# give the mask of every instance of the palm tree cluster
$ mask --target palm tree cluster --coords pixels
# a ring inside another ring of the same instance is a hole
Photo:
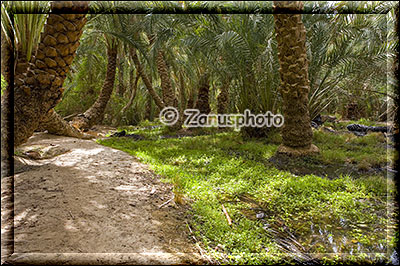
[[[77,136],[95,124],[102,123],[114,125],[136,124],[145,119],[154,119],[159,111],[166,106],[175,106],[182,112],[186,108],[198,108],[204,113],[242,113],[246,108],[256,114],[268,112],[283,113],[294,118],[292,125],[298,129],[300,118],[288,113],[289,109],[302,110],[299,114],[305,114],[301,139],[306,132],[311,136],[310,120],[323,112],[337,113],[352,119],[354,115],[384,120],[392,115],[386,107],[394,105],[394,83],[390,66],[398,43],[393,29],[395,2],[335,2],[306,2],[304,6],[295,7],[300,11],[304,9],[327,13],[299,15],[295,22],[290,22],[293,16],[285,17],[281,14],[263,14],[257,11],[281,8],[279,3],[265,2],[191,2],[179,1],[159,2],[93,1],[89,3],[90,15],[58,15],[53,12],[57,6],[46,1],[13,3],[5,0],[2,4],[2,45],[2,52],[13,46],[16,62],[14,86],[16,112],[15,131],[15,144],[21,143],[37,128]],[[162,14],[166,10],[194,10],[215,9],[251,10],[253,14]],[[271,129],[243,128],[242,133],[251,137],[265,137]],[[339,14],[344,10],[365,10],[375,14]],[[75,9],[85,11],[88,2],[74,3]],[[2,74],[6,82],[10,82],[9,73],[2,64]],[[290,86],[305,87],[297,92],[286,94]],[[147,14],[116,12],[119,10],[142,10]],[[303,47],[298,51],[286,51],[285,45]],[[30,119],[27,115],[40,112],[40,119]],[[295,76],[306,74],[297,81],[289,77],[289,72]],[[16,9],[32,13],[41,14],[17,14]],[[68,124],[61,116],[74,117]],[[35,99],[23,104],[26,95]],[[300,28],[287,29],[293,23]],[[35,107],[38,100],[46,103]],[[298,140],[296,145],[309,145]],[[182,120],[174,128],[181,128]],[[291,135],[286,143],[296,138]],[[44,101],[43,96],[54,100]],[[12,24],[9,16],[15,16]],[[36,9],[43,12],[29,12]],[[285,130],[289,131],[289,122]]]

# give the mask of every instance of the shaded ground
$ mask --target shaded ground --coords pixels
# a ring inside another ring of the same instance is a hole
[[[292,158],[286,155],[282,154],[277,154],[270,158],[268,162],[278,169],[288,171],[296,175],[305,175],[312,174],[323,177],[327,177],[332,179],[336,178],[341,175],[350,175],[354,177],[377,174],[375,175],[387,175],[387,167],[372,167],[367,170],[362,169],[358,169],[355,164],[346,163],[342,164],[338,163],[334,163],[328,164],[318,160],[318,159],[311,156],[308,156],[300,158]]]
[[[15,165],[15,253],[13,257],[16,263],[51,263],[74,264],[78,263],[91,264],[105,263],[112,264],[177,264],[202,263],[190,239],[186,223],[186,208],[171,201],[167,204],[162,205],[173,197],[172,186],[164,183],[143,164],[124,152],[96,144],[93,140],[81,140],[73,138],[56,136],[43,133],[36,133],[20,149],[19,154],[28,158],[26,151],[39,151],[43,159],[43,147],[51,147],[61,154],[52,158],[36,160],[16,156]]]

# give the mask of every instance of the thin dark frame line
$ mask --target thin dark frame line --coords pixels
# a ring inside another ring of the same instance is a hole
[[[312,10],[308,10],[301,12],[274,12],[270,11],[266,12],[260,11],[256,13],[257,9],[241,12],[237,12],[242,8],[238,7],[235,7],[236,10],[229,10],[229,8],[219,7],[214,7],[205,9],[202,7],[185,9],[181,8],[173,8],[147,9],[144,8],[145,13],[141,10],[123,10],[124,8],[118,8],[112,12],[99,12],[99,10],[91,10],[89,5],[89,11],[85,14],[166,14],[164,15],[173,14],[242,14],[300,14],[324,14],[328,15],[347,14],[354,14],[387,15],[395,6],[387,10],[387,12],[362,12],[358,10],[355,12],[350,10],[333,12],[313,12]],[[3,170],[4,163],[2,158],[1,179],[11,177],[12,181],[14,180],[14,161],[13,157],[14,147],[14,129],[13,125],[14,117],[14,67],[15,59],[13,53],[11,55],[10,65],[11,75],[10,80],[12,84],[9,84],[10,91],[7,95],[8,106],[12,108],[6,111],[6,131],[4,135],[8,143],[6,158],[6,166],[9,169],[4,175]],[[10,12],[10,19],[14,28],[14,14],[83,14],[80,12],[70,12],[66,11],[58,12],[15,12]],[[10,193],[12,207],[11,214],[13,220],[14,218],[14,182],[11,182],[10,191],[5,191]],[[11,254],[14,254],[14,241],[12,241],[11,248]],[[14,240],[14,226],[12,225],[10,229],[13,238]],[[14,42],[13,40],[12,45],[13,52],[15,51]],[[119,253],[105,253],[108,254],[121,254]],[[14,41],[14,33],[12,36]],[[1,130],[4,130],[2,126]]]

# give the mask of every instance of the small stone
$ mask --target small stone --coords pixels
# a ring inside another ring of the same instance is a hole
[[[257,219],[261,219],[265,217],[265,214],[262,212],[258,213],[257,212],[256,217]]]
[[[39,152],[35,151],[28,151],[24,154],[31,159],[37,160],[41,158],[41,156]]]

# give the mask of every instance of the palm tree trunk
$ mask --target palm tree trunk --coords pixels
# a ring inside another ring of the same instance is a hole
[[[87,12],[88,6],[88,2],[68,2],[60,1],[51,3],[52,12],[49,16],[46,23],[42,34],[36,55],[32,60],[32,63],[28,69],[23,75],[24,78],[15,80],[14,87],[14,145],[18,146],[27,140],[38,126],[41,120],[49,110],[55,107],[62,95],[63,90],[61,87],[75,55],[75,52],[79,45],[79,39],[82,33],[82,29],[86,22],[85,14],[56,14],[63,11],[72,10],[82,13]],[[15,73],[16,77],[21,73]]]
[[[102,89],[97,99],[93,105],[83,114],[79,115],[72,120],[72,125],[82,130],[87,130],[97,123],[101,123],[103,119],[105,110],[109,100],[113,91],[115,79],[116,71],[117,48],[116,45],[112,45],[107,48],[108,61],[107,66],[106,77],[103,84]]]
[[[187,108],[189,109],[193,109],[194,107],[194,95],[190,94],[188,98],[189,98],[187,104]]]
[[[130,53],[136,67],[137,71],[141,77],[145,85],[154,101],[161,111],[165,107],[165,103],[162,100],[158,95],[152,86],[151,82],[150,82],[149,78],[145,73],[141,64],[139,60],[135,49],[131,48]]]
[[[209,81],[209,77],[208,73],[206,73],[201,76],[199,83],[198,96],[198,98],[196,104],[196,109],[198,109],[202,114],[206,114],[210,113],[211,110],[209,102],[209,92],[210,86]]]
[[[283,100],[283,113],[285,121],[282,130],[283,143],[278,150],[279,153],[285,153],[291,155],[303,155],[318,152],[318,148],[312,144],[312,137],[313,135],[310,123],[310,118],[308,108],[309,81],[308,76],[308,63],[306,49],[306,31],[301,19],[301,14],[293,14],[293,12],[301,11],[303,7],[303,3],[299,1],[288,2],[274,1],[274,16],[276,36],[278,47],[278,55],[280,66],[280,70],[281,81],[280,90]]]
[[[224,80],[220,89],[220,93],[217,98],[218,104],[218,114],[225,114],[227,111],[229,104],[229,86],[231,82],[231,80],[232,79],[228,78]]]
[[[152,107],[153,97],[152,99],[151,95],[147,95],[147,101],[145,109],[144,119],[149,121],[153,121],[153,116]]]
[[[186,108],[187,101],[186,99],[185,82],[184,77],[181,71],[179,74],[179,80],[180,88],[179,86],[180,98],[180,113],[183,113]]]
[[[164,53],[161,51],[159,51],[157,56],[157,60],[156,62],[157,68],[161,81],[162,92],[164,104],[167,106],[171,106],[177,108],[178,106],[178,101],[176,97],[174,89],[172,88],[172,84],[168,70],[168,68],[164,58]],[[183,122],[183,116],[182,118],[183,113],[180,112],[180,114],[177,122],[173,125],[169,126],[170,131],[175,131],[181,129]]]
[[[85,134],[78,129],[72,126],[52,109],[51,109],[47,115],[42,119],[40,126],[41,127],[46,130],[51,134],[80,138],[87,139],[93,138],[93,136]]]
[[[124,95],[126,88],[124,81],[124,71],[121,57],[119,54],[117,59],[118,63],[118,84],[116,88],[116,92],[115,93],[121,97]]]
[[[18,58],[17,56],[15,64],[16,65],[15,70],[14,80],[24,80],[24,74],[25,76],[27,69],[28,71],[29,63],[26,58],[26,55],[21,52],[23,51],[18,51],[17,54]]]
[[[77,12],[86,14],[88,7],[88,2],[51,2],[51,8],[52,12],[48,18],[42,34],[36,57],[32,59],[32,67],[17,67],[14,72],[12,46],[7,42],[1,33],[1,55],[2,59],[1,71],[7,83],[7,87],[1,98],[1,151],[2,155],[1,168],[1,223],[2,227],[1,262],[7,264],[8,257],[14,253],[14,206],[13,189],[14,185],[13,172],[13,145],[18,146],[29,138],[37,127],[43,115],[55,106],[61,96],[61,86],[73,60],[86,19],[84,14],[54,14],[73,9]],[[11,134],[13,115],[14,117],[14,142]],[[14,116],[12,112],[12,103],[14,99]],[[12,76],[21,78],[13,80]],[[44,62],[39,60],[44,58]]]
[[[168,68],[164,59],[164,53],[161,51],[159,51],[157,57],[156,63],[158,72],[161,79],[161,84],[162,90],[163,100],[166,106],[172,106],[176,107],[177,105],[177,100],[175,96],[174,90],[173,90],[170,77],[168,72]]]
[[[1,234],[1,263],[7,264],[8,257],[14,253],[14,189],[13,168],[14,164],[13,159],[13,155],[14,151],[12,133],[13,122],[12,107],[13,99],[12,88],[13,64],[13,50],[11,45],[7,41],[2,31],[1,34],[1,73],[8,84],[1,96],[1,223],[2,227]]]
[[[13,58],[13,49],[12,44],[7,41],[6,37],[2,31],[1,33],[1,73],[3,76],[8,85],[11,83],[12,77],[13,76],[12,69],[14,69],[12,65],[13,61],[12,56]]]

